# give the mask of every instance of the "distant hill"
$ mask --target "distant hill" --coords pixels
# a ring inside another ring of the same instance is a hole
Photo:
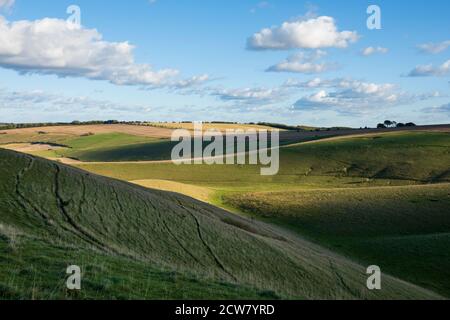
[[[0,299],[20,298],[24,299],[109,298],[129,299],[221,298],[376,299],[441,298],[436,294],[394,278],[384,276],[383,291],[367,291],[365,268],[297,237],[261,223],[243,219],[211,206],[180,195],[146,189],[12,151],[0,150],[0,262]],[[82,290],[78,294],[65,290],[65,270],[70,264],[81,265],[83,272]]]

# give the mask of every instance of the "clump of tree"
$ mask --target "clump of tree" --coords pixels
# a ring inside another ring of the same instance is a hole
[[[235,124],[239,124],[238,122],[234,122],[222,121],[213,121],[211,122],[207,122],[205,123],[214,124],[228,124],[232,125]]]
[[[397,122],[396,121],[386,120],[384,123],[384,125],[388,128],[395,128],[397,124]]]
[[[385,123],[379,123],[377,126],[378,129],[395,128],[414,127],[416,126],[416,124],[411,122],[405,123],[398,123],[395,121],[387,120],[383,122]]]
[[[139,122],[131,122],[112,120],[102,121],[98,120],[90,121],[76,121],[69,122],[43,123],[4,123],[0,124],[0,130],[22,129],[27,128],[32,128],[53,127],[57,126],[76,125],[96,125],[107,124],[105,125],[112,124],[127,124],[132,125],[141,123]]]
[[[278,129],[286,130],[301,131],[305,131],[302,127],[298,126],[293,126],[282,124],[276,123],[260,122],[256,125],[270,127]]]

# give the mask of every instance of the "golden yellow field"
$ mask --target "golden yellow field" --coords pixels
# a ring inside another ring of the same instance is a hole
[[[23,135],[30,135],[47,134],[75,136],[90,134],[120,133],[141,136],[156,138],[170,138],[171,136],[172,130],[168,128],[149,126],[143,126],[122,124],[102,125],[73,125],[61,126],[39,127],[18,129],[6,130],[0,130],[0,135],[5,135],[5,136],[18,134]]]
[[[172,181],[164,180],[150,179],[145,180],[140,180],[130,181],[130,182],[147,188],[173,192],[185,195],[204,202],[209,202],[210,198],[214,192],[212,189],[188,184],[180,183]]]
[[[220,131],[231,130],[236,130],[240,129],[245,130],[253,129],[262,130],[276,130],[272,127],[252,124],[238,124],[216,123],[203,123],[203,130],[205,131],[215,129]],[[175,122],[169,123],[161,123],[155,122],[153,123],[148,123],[149,126],[153,126],[158,128],[173,129],[184,129],[194,131],[194,123],[179,123]],[[284,130],[279,130],[282,131]]]

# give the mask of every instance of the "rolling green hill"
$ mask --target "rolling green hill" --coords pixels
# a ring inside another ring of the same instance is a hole
[[[373,263],[378,265],[384,270],[401,278],[433,290],[450,298],[450,200],[450,184],[438,184],[436,185],[345,189],[325,189],[302,191],[235,194],[224,199],[229,205],[268,222],[275,223],[292,230],[335,251],[354,258],[363,263]]]
[[[180,195],[141,188],[127,183],[98,176],[45,160],[0,149],[0,298],[120,298],[269,298],[328,299],[372,299],[441,298],[437,294],[389,276],[383,277],[383,291],[369,291],[365,286],[366,281],[365,268],[283,230],[259,222],[243,219],[211,206]],[[65,290],[65,268],[70,264],[82,265],[84,273],[81,292],[74,294]]]
[[[163,160],[170,159],[171,150],[174,145],[170,140],[145,137],[121,133],[108,133],[77,137],[56,140],[65,147],[50,150],[30,152],[33,155],[49,158],[69,158],[87,162],[96,161],[103,161],[107,162],[114,161],[155,160]]]
[[[153,138],[138,136],[122,133],[107,133],[75,137],[63,138],[46,135],[35,137],[34,143],[43,143],[47,142],[63,146],[49,150],[29,152],[30,154],[47,158],[69,158],[78,160],[84,162],[109,162],[152,161],[171,160],[172,150],[179,142],[173,142],[169,139]],[[313,135],[304,137],[295,135],[286,135],[285,138],[282,133],[280,141],[281,144],[288,144],[319,139],[321,138]],[[21,142],[29,142],[28,137],[19,137],[12,141]],[[205,142],[203,144],[205,148],[210,142]],[[251,150],[247,144],[246,151]],[[224,141],[224,150],[226,145]]]
[[[153,179],[165,180],[204,188],[211,190],[209,202],[234,211],[250,215],[295,231],[302,236],[365,264],[377,261],[390,273],[450,297],[450,269],[448,252],[450,225],[449,185],[445,183],[450,182],[450,134],[446,132],[400,132],[333,139],[287,146],[281,149],[281,160],[280,173],[272,178],[259,176],[259,168],[250,166],[175,166],[171,164],[131,164],[84,164],[79,166],[90,171],[126,180]],[[427,184],[441,184],[432,187]]]
[[[177,166],[170,163],[106,163],[78,164],[80,168],[103,175],[129,181],[152,179],[165,180],[213,188],[215,190],[230,192],[237,191],[269,191],[310,188],[358,187],[420,184],[425,183],[450,182],[450,134],[446,132],[400,132],[337,139],[326,141],[318,141],[282,147],[280,151],[280,173],[275,176],[261,176],[259,167],[250,165],[228,166],[215,165]]]

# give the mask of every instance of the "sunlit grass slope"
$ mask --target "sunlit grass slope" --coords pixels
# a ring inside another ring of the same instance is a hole
[[[82,161],[121,161],[125,160],[130,161],[143,159],[152,160],[160,160],[169,157],[172,145],[169,140],[144,137],[120,133],[109,133],[72,138],[62,141],[64,147],[49,151],[42,151],[31,153],[35,155],[50,158],[70,158]]]
[[[450,134],[443,132],[402,132],[332,140],[283,147],[280,151],[280,173],[275,176],[260,176],[260,167],[245,165],[238,166],[208,165],[192,165],[177,166],[170,163],[116,163],[84,164],[78,165],[83,169],[104,175],[130,181],[150,179],[165,180],[214,188],[226,191],[269,191],[304,188],[331,187],[361,187],[366,186],[415,184],[435,182],[450,182]]]

